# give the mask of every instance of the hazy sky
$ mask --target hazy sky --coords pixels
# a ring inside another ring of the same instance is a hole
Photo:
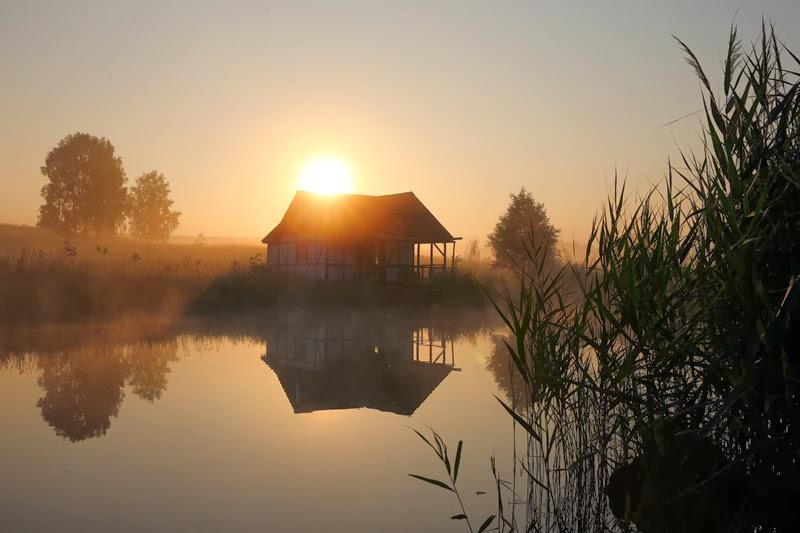
[[[0,222],[35,224],[43,178],[38,171],[48,150],[67,134],[80,130],[112,140],[130,178],[156,168],[171,181],[176,207],[184,212],[178,234],[261,237],[280,219],[297,186],[297,173],[304,161],[318,153],[336,154],[353,166],[356,192],[378,194],[413,190],[455,235],[483,238],[506,204],[508,193],[526,186],[546,207],[566,239],[582,240],[617,168],[639,185],[662,175],[667,157],[696,141],[699,125],[696,116],[669,128],[661,125],[700,108],[699,87],[670,34],[678,35],[694,48],[710,71],[717,71],[734,16],[745,41],[755,37],[762,15],[771,18],[788,46],[800,50],[800,1],[540,2],[277,2],[15,2],[0,0]]]

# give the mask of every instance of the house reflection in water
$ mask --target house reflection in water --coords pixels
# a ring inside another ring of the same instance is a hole
[[[366,408],[406,415],[411,415],[455,368],[453,340],[428,328],[420,328],[396,324],[368,327],[345,324],[338,325],[322,324],[300,330],[289,328],[276,332],[267,340],[266,353],[262,358],[277,376],[292,406],[295,413],[307,413],[320,410]]]

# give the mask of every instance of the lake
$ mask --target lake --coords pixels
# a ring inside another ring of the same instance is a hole
[[[511,477],[512,423],[493,395],[505,397],[499,385],[508,369],[492,337],[498,325],[486,316],[426,313],[422,316],[384,310],[379,312],[302,313],[163,323],[151,317],[114,324],[41,328],[0,333],[0,474],[0,530],[17,531],[465,531],[464,524],[448,518],[460,512],[451,493],[408,477],[409,473],[444,478],[434,454],[409,428],[434,427],[454,449],[459,438],[465,441],[459,482],[469,512],[478,523],[495,509],[496,499],[489,460],[495,453],[502,476]]]

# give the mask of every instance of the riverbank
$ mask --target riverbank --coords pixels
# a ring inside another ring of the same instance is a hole
[[[15,257],[0,258],[0,324],[62,323],[119,319],[131,315],[147,314],[172,317],[237,312],[249,312],[280,307],[318,307],[323,308],[399,306],[420,309],[432,306],[482,308],[488,305],[483,289],[498,282],[492,274],[477,274],[464,270],[437,276],[423,283],[397,285],[370,281],[315,282],[265,268],[258,256],[245,263],[233,257],[223,269],[224,259],[212,265],[192,256],[171,259],[127,260],[95,258],[84,259],[70,247],[62,253],[56,254],[25,249]]]

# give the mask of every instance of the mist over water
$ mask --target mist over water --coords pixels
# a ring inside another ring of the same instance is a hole
[[[448,530],[459,531],[459,524],[440,520],[452,504],[446,493],[412,480],[406,474],[436,471],[430,453],[409,428],[430,425],[449,438],[465,440],[461,482],[467,490],[467,505],[481,513],[489,512],[495,503],[491,497],[474,493],[493,490],[489,459],[495,453],[502,473],[511,472],[511,424],[492,394],[502,395],[491,368],[504,365],[491,362],[496,324],[484,316],[464,313],[416,315],[384,309],[374,312],[303,313],[161,324],[150,321],[9,331],[0,338],[0,420],[4,436],[0,441],[0,467],[7,482],[0,485],[0,514],[9,530],[82,531],[88,530],[369,531]]]

